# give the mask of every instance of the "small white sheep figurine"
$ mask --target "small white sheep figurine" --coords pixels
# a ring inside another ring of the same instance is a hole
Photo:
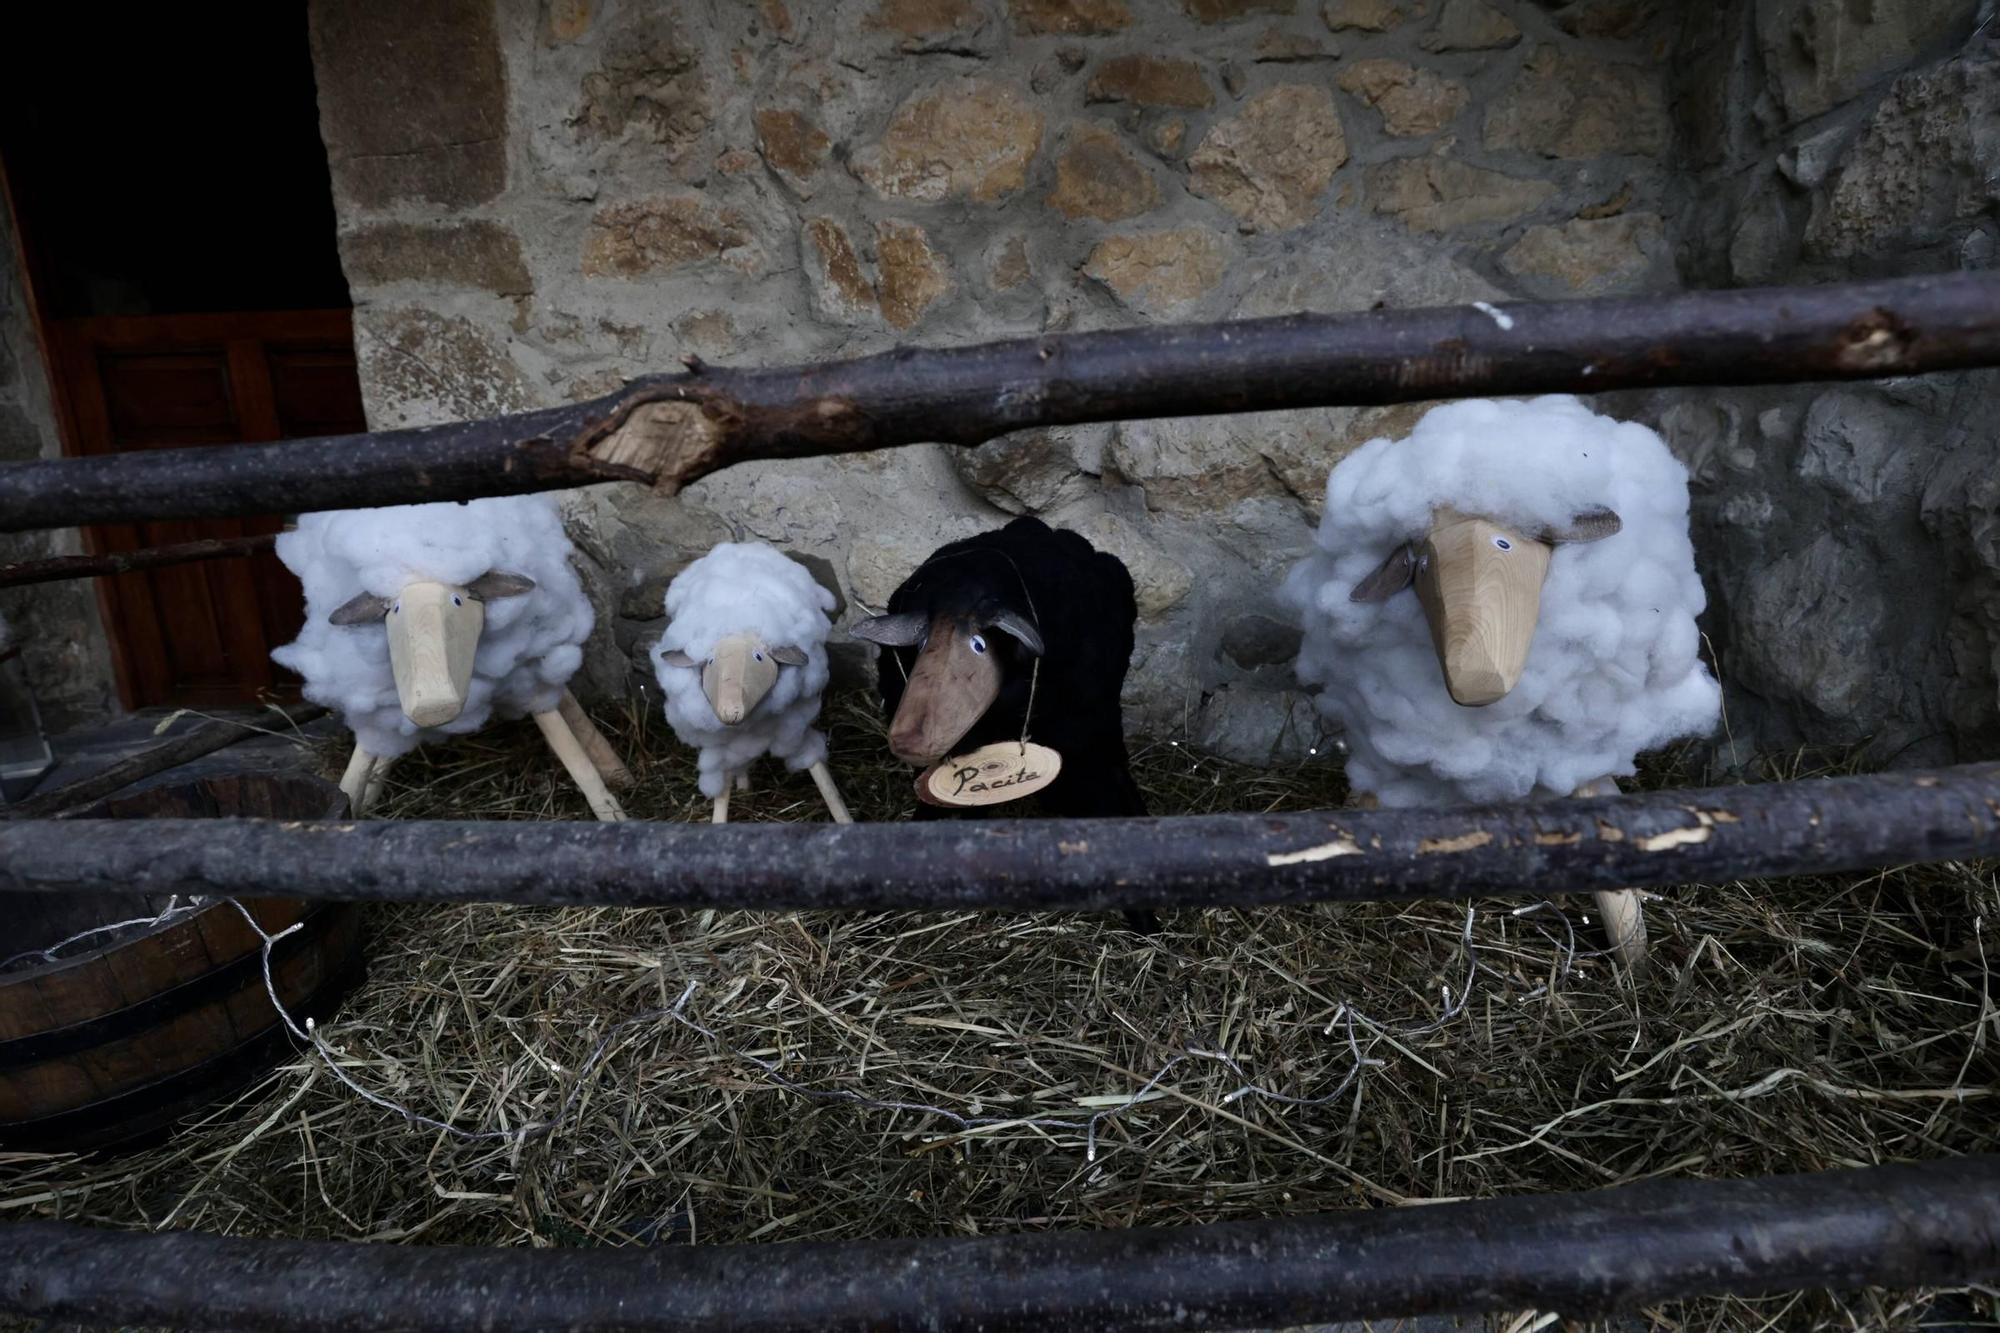
[[[1302,683],[1318,687],[1317,708],[1345,729],[1350,783],[1361,801],[1392,807],[1520,800],[1613,793],[1640,751],[1713,728],[1720,689],[1700,659],[1696,618],[1706,603],[1689,538],[1687,473],[1653,430],[1595,414],[1574,396],[1548,396],[1526,401],[1468,400],[1433,408],[1405,440],[1370,440],[1331,470],[1316,552],[1290,571],[1282,596],[1301,613],[1304,636],[1296,667]],[[1647,942],[1638,894],[1611,890],[1597,896],[1613,949],[1630,967],[1642,966]]]
[[[552,496],[526,496],[306,514],[275,544],[278,556],[304,584],[307,620],[297,640],[272,652],[275,660],[304,677],[304,697],[339,713],[357,738],[341,785],[358,817],[374,802],[390,763],[423,742],[480,730],[491,718],[530,715],[601,821],[626,818],[606,783],[628,784],[631,775],[567,690],[593,623],[593,611],[569,562],[572,549]]]
[[[669,723],[682,741],[698,750],[699,787],[713,802],[713,823],[727,822],[731,785],[747,789],[749,764],[766,753],[784,760],[791,771],[809,770],[835,822],[853,822],[825,761],[826,738],[812,727],[829,674],[825,647],[835,598],[805,567],[765,543],[739,542],[719,544],[678,574],[664,594],[669,623],[652,653]]]

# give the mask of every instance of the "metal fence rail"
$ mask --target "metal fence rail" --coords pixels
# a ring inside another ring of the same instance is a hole
[[[756,1333],[830,1333],[837,1330],[1127,1330],[1212,1328],[1528,1308],[1586,1316],[1674,1297],[1900,1283],[1956,1283],[2000,1276],[2000,1157],[1743,1181],[1661,1181],[1599,1191],[1187,1227],[945,1240],[614,1249],[494,1249],[232,1239],[194,1233],[119,1233],[35,1221],[0,1228],[0,1312],[51,1319],[275,1330],[656,1330],[713,1327]]]
[[[2000,762],[1928,771],[1626,795],[1525,805],[1136,819],[760,825],[503,821],[23,820],[0,824],[0,891],[246,894],[282,888],[303,898],[767,909],[1123,909],[1567,892],[1865,868],[1877,865],[2000,855]]]

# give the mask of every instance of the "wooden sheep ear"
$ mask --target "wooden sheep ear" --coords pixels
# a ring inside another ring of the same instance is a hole
[[[467,585],[467,591],[482,602],[522,595],[533,589],[536,585],[532,579],[517,573],[494,570],[480,576]]]
[[[1410,585],[1413,579],[1417,563],[1413,544],[1405,543],[1397,548],[1373,571],[1353,587],[1349,599],[1354,602],[1373,603],[1381,602]]]
[[[661,655],[661,661],[666,665],[679,668],[696,668],[703,665],[683,650],[676,649],[667,651]]]
[[[362,592],[331,613],[329,620],[331,624],[338,626],[353,626],[384,620],[392,604],[391,599]]]
[[[1037,629],[1025,620],[1011,612],[1003,612],[993,620],[993,627],[1002,630],[1016,639],[1035,657],[1045,655],[1045,645]]]
[[[794,646],[782,646],[767,649],[769,656],[777,662],[787,666],[800,667],[807,665],[809,659],[805,651]]]
[[[1566,526],[1547,529],[1537,535],[1539,540],[1551,544],[1573,544],[1594,542],[1614,535],[1622,530],[1622,521],[1618,514],[1608,508],[1598,508],[1574,515]]]
[[[848,630],[851,637],[891,647],[910,647],[920,642],[928,628],[928,618],[917,611],[871,617],[859,622]]]

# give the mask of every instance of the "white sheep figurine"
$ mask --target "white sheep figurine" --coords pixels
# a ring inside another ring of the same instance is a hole
[[[747,789],[749,764],[766,753],[784,760],[792,771],[809,770],[835,822],[853,822],[825,762],[826,738],[812,727],[829,674],[825,646],[835,599],[802,565],[765,543],[739,542],[719,544],[678,574],[666,590],[664,604],[669,623],[652,653],[669,723],[682,741],[698,750],[699,787],[713,802],[713,823],[727,822],[731,786]]]
[[[1350,782],[1360,801],[1392,807],[1520,800],[1613,793],[1640,751],[1713,728],[1720,690],[1700,659],[1696,617],[1706,604],[1689,537],[1687,472],[1652,430],[1595,414],[1574,396],[1547,396],[1525,401],[1464,400],[1432,409],[1403,441],[1375,438],[1338,463],[1329,477],[1316,552],[1293,568],[1281,595],[1301,613],[1304,635],[1296,666],[1301,682],[1318,687],[1317,708],[1345,729]],[[1611,890],[1597,897],[1615,953],[1635,969],[1645,958],[1645,925],[1637,893]]]
[[[306,622],[297,640],[272,652],[275,660],[305,678],[304,697],[338,713],[357,739],[341,785],[358,816],[376,800],[389,764],[424,741],[480,730],[491,718],[530,715],[601,821],[626,818],[606,783],[629,783],[630,774],[566,688],[580,664],[594,614],[569,561],[572,549],[552,496],[523,496],[306,514],[276,542],[277,555],[305,586]]]

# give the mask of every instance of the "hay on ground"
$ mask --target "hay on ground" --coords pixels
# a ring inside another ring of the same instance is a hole
[[[466,1140],[408,1122],[355,1096],[306,1053],[157,1150],[117,1159],[0,1156],[0,1217],[50,1216],[111,1227],[192,1227],[230,1234],[515,1245],[753,1242],[1179,1224],[1440,1199],[1581,1189],[1660,1176],[1741,1177],[2000,1150],[2000,1015],[1992,979],[2000,890],[1994,864],[1949,864],[1846,876],[1689,886],[1650,904],[1655,972],[1636,989],[1599,955],[1587,898],[1474,905],[1431,903],[1175,913],[1152,939],[1096,915],[773,914],[587,909],[389,907],[376,913],[371,977],[326,1032],[351,1078],[421,1114],[489,1134],[562,1117],[548,1133]],[[411,755],[391,773],[384,817],[588,818],[531,727],[513,727]],[[1156,741],[1134,746],[1141,781],[1157,813],[1323,808],[1343,799],[1337,763],[1255,770]],[[1931,1292],[1682,1302],[1647,1313],[1658,1328],[1915,1328]],[[599,720],[639,774],[626,803],[635,818],[706,819],[689,755],[639,711]],[[830,700],[833,766],[859,819],[904,817],[910,773],[887,760],[868,700]],[[752,821],[824,818],[811,781],[764,766],[731,815]],[[1678,755],[1644,775],[1649,786],[1702,781]],[[1800,760],[1760,776],[1807,776]]]

